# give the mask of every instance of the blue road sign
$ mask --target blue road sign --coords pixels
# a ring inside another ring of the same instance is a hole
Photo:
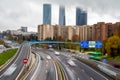
[[[96,41],[96,43],[95,47],[98,48],[102,48],[102,41]]]
[[[89,42],[87,41],[82,41],[80,42],[81,48],[89,48]]]
[[[105,59],[102,60],[103,63],[107,63],[107,60]]]

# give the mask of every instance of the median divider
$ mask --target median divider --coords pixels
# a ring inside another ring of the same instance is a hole
[[[23,67],[16,79],[17,80],[21,80],[26,74],[26,72],[28,72],[30,68],[29,67],[30,63],[31,64],[32,57],[31,59],[30,53],[31,55],[31,47],[29,47],[28,56],[27,54],[28,62],[28,63],[24,65],[23,66]]]
[[[31,59],[30,63],[31,62],[26,70],[24,70],[25,74],[24,72],[23,76],[21,76],[20,80],[25,80],[34,68],[34,65],[37,65],[33,62],[33,58],[31,57],[30,61]],[[32,53],[30,53],[31,56],[35,55],[34,56],[36,59],[36,54]]]
[[[115,80],[120,80],[120,74],[114,71],[113,71],[106,67],[102,65],[96,63],[92,61],[82,58],[76,56],[72,56],[74,57],[80,61],[95,69],[100,71],[106,74],[110,77],[114,79]]]
[[[61,67],[59,62],[57,61],[55,60],[57,59],[55,59],[51,56],[53,60],[55,63],[59,76],[58,75],[58,80],[66,80],[64,74],[62,67]]]

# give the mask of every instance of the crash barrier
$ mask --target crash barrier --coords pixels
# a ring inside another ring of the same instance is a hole
[[[82,62],[95,69],[101,71],[106,74],[110,77],[114,79],[115,80],[120,80],[120,73],[115,71],[112,71],[114,70],[114,66],[112,70],[111,70],[112,67],[109,67],[109,68],[102,65],[96,63],[90,60],[85,59],[75,56],[74,57]]]

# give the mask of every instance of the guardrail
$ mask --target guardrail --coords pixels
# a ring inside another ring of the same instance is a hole
[[[74,57],[82,62],[95,69],[101,71],[106,74],[110,77],[114,79],[115,80],[120,80],[120,73],[114,71],[109,69],[106,67],[102,65],[96,63],[92,61],[85,59],[75,56]]]

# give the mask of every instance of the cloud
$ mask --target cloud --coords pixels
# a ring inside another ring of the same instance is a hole
[[[58,24],[58,20],[59,6],[57,5],[62,5],[66,6],[66,12],[67,22],[66,20],[67,25],[75,25],[75,7],[79,6],[80,7],[86,10],[87,10],[88,14],[88,24],[93,24],[101,21],[108,22],[115,22],[120,21],[120,9],[119,11],[120,5],[119,6],[120,0],[68,0],[70,1],[66,0],[1,0],[0,5],[0,29],[1,31],[9,29],[17,29],[21,27],[22,26],[28,26],[28,27],[30,31],[33,30],[37,31],[37,26],[38,24],[42,24],[43,12],[43,4],[46,3],[51,3],[52,5],[52,24]]]

